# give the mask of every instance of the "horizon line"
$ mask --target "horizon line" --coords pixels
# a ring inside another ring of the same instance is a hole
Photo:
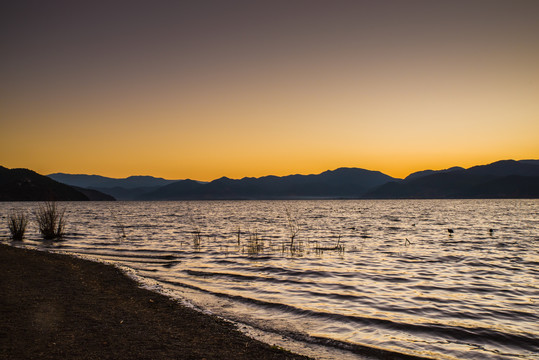
[[[143,175],[137,174],[124,177],[116,177],[94,174],[58,172],[54,172],[47,174],[42,174],[46,176],[60,174],[78,176],[97,176],[117,180],[127,179],[133,177],[148,177],[170,181],[174,181],[191,180],[201,182],[211,182],[223,178],[227,178],[233,180],[239,180],[251,178],[255,179],[267,177],[282,177],[300,175],[300,176],[319,175],[328,171],[335,171],[339,169],[358,169],[381,173],[398,180],[401,180],[412,174],[423,171],[440,171],[449,169],[455,167],[460,167],[466,170],[475,166],[482,166],[504,161],[539,161],[539,159],[527,158],[518,160],[508,158],[510,159],[503,159],[484,164],[478,164],[467,167],[456,165],[439,169],[424,169],[410,172],[407,176],[401,177],[396,177],[378,170],[374,170],[360,167],[346,166],[342,166],[331,169],[324,170],[318,173],[291,173],[284,175],[278,175],[270,174],[258,176],[229,177],[225,175],[208,180],[201,180],[190,178],[191,177],[173,179],[160,176],[148,175]],[[17,169],[16,167],[11,169]],[[18,169],[24,169],[23,167]]]

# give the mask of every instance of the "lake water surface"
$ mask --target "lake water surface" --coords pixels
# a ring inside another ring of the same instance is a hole
[[[310,201],[104,202],[61,202],[58,206],[66,209],[67,235],[64,241],[47,245],[39,239],[35,223],[30,223],[25,244],[45,249],[60,250],[121,265],[151,287],[239,323],[239,327],[270,342],[300,352],[312,350],[308,355],[324,358],[359,358],[393,353],[440,359],[539,359],[539,200],[419,200],[357,201],[318,200]],[[0,203],[2,222],[0,237],[7,239],[6,217],[11,210],[21,209],[31,213],[39,203]]]

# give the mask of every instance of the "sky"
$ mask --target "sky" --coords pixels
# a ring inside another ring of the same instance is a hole
[[[413,171],[484,164],[503,159],[539,159],[539,0],[390,1],[292,0],[94,1],[14,0],[0,2],[0,165],[10,168],[28,168],[44,174],[57,172],[95,174],[112,177],[148,175],[173,179],[213,180],[222,176],[233,178],[316,173],[341,167],[357,167],[380,171],[395,177],[404,177]]]

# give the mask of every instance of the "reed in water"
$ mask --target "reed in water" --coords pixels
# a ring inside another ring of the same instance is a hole
[[[26,229],[28,222],[28,218],[26,213],[19,211],[17,212],[13,211],[8,216],[8,227],[11,234],[12,240],[19,241],[23,240]]]
[[[35,214],[39,229],[40,232],[45,240],[56,240],[60,239],[64,236],[65,230],[65,220],[64,216],[65,212],[65,209],[58,209],[56,203],[52,202],[47,202],[47,203],[40,205]]]

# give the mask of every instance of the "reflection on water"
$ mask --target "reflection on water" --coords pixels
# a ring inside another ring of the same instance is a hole
[[[60,203],[67,209],[68,237],[59,245],[62,250],[119,263],[170,292],[227,318],[303,341],[344,349],[351,354],[370,354],[373,348],[391,352],[446,359],[491,359],[539,358],[539,200],[424,200],[362,201],[259,201]],[[2,203],[0,213],[4,219],[12,208],[35,209],[36,203]],[[30,224],[26,243],[41,246],[35,225]],[[0,236],[7,237],[7,227],[2,227]]]

